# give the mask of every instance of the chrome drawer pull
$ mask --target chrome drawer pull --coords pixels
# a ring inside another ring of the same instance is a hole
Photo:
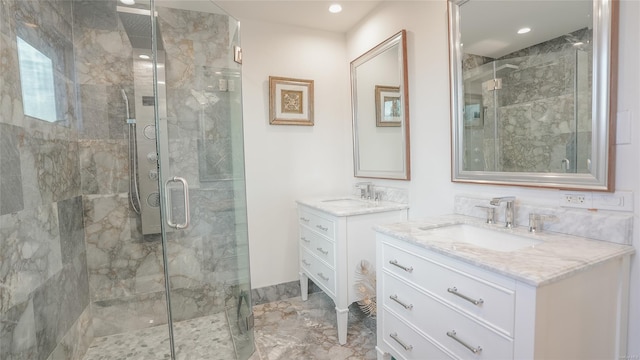
[[[304,258],[301,262],[306,266],[310,266],[312,264],[308,263]]]
[[[400,300],[399,300],[397,295],[392,295],[391,294],[390,299],[396,302],[405,308],[405,309],[410,310],[414,307],[413,306],[412,304],[406,304]]]
[[[324,227],[320,225],[316,225],[317,228],[323,231],[327,231],[328,229],[328,227]]]
[[[480,353],[483,349],[479,346],[475,348],[469,345],[465,342],[457,337],[456,335],[457,335],[455,330],[453,330],[446,333],[446,334],[465,347],[473,353],[476,354]]]
[[[306,239],[306,237],[301,237],[301,240],[307,243],[310,243],[310,240]]]
[[[322,280],[327,281],[329,280],[329,278],[324,276],[322,273],[317,273],[317,274]]]
[[[328,250],[323,250],[323,248],[319,247],[318,246],[317,250],[325,255],[328,255]]]
[[[451,287],[453,288],[448,288],[447,291],[472,303],[475,305],[479,305],[483,304],[484,300],[481,298],[476,300],[460,293],[458,291],[456,287]]]
[[[400,268],[406,271],[407,272],[411,273],[413,271],[413,267],[407,267],[402,265],[398,263],[398,261],[394,259],[389,261],[390,264]]]
[[[309,218],[301,217],[300,216],[300,220],[306,223],[307,223],[311,220]]]
[[[398,337],[397,333],[393,332],[395,333],[391,333],[389,336],[399,344],[407,351],[411,351],[413,348],[413,346],[412,345],[408,345]]]

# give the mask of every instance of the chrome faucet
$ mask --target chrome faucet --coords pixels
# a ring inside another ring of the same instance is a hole
[[[371,182],[358,182],[360,183],[356,183],[356,187],[360,189],[360,197],[363,199],[371,200],[375,193],[375,188],[373,183]]]
[[[515,211],[515,196],[507,196],[505,197],[498,197],[490,199],[490,204],[494,206],[499,206],[502,202],[506,203],[505,216],[505,227],[510,228],[514,227]]]
[[[536,233],[540,233],[543,229],[544,221],[547,220],[558,220],[557,216],[553,215],[543,214],[530,213],[529,216],[529,232]]]

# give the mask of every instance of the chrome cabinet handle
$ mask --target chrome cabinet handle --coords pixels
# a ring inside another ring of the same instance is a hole
[[[306,237],[301,237],[301,240],[307,243],[310,243],[310,240],[306,239]]]
[[[301,261],[305,266],[310,266],[311,264],[304,259]]]
[[[412,304],[407,304],[400,300],[399,300],[397,295],[391,295],[390,298],[392,300],[404,307],[405,309],[410,310],[414,307],[413,306]]]
[[[323,231],[327,231],[328,229],[328,227],[324,227],[320,225],[316,225],[317,228]]]
[[[395,333],[391,333],[389,336],[399,344],[407,351],[411,351],[413,348],[413,346],[407,344],[398,337],[397,333],[393,332]]]
[[[300,220],[306,223],[307,221],[308,223],[310,219],[309,218],[301,217],[300,216]]]
[[[480,346],[474,347],[469,345],[464,341],[457,337],[457,334],[455,330],[452,330],[446,333],[446,334],[465,347],[470,351],[475,354],[481,353],[482,349]]]
[[[167,180],[165,184],[165,204],[167,204],[166,219],[167,224],[171,227],[178,229],[183,229],[188,227],[190,222],[189,197],[188,184],[185,178],[175,176]],[[183,223],[173,223],[172,218],[172,208],[170,198],[170,192],[168,188],[169,184],[173,182],[180,182],[183,188],[184,204],[185,218]]]
[[[317,273],[317,274],[322,280],[327,281],[329,280],[329,278],[324,276],[322,273]]]
[[[482,298],[476,299],[478,300],[469,297],[463,294],[459,293],[456,287],[452,287],[447,289],[448,292],[453,294],[457,296],[478,306],[484,303],[484,301]]]
[[[394,259],[389,261],[390,264],[400,268],[405,271],[410,273],[413,271],[413,267],[409,266],[409,267],[399,264],[397,260]]]
[[[324,250],[323,248],[319,247],[316,249],[323,254],[326,255],[328,255],[328,250]]]

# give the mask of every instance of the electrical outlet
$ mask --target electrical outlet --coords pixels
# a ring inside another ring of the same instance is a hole
[[[579,208],[583,208],[588,209],[593,207],[592,193],[563,193],[560,197],[560,206],[565,207]]]

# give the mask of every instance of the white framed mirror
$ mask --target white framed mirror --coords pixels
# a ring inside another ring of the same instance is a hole
[[[359,177],[410,180],[409,127],[409,112],[406,43],[406,31],[402,30],[351,62],[351,80],[354,154],[354,176]]]
[[[615,0],[538,1],[448,0],[452,130],[452,181],[461,182],[600,191],[613,191],[616,87],[618,4]]]

